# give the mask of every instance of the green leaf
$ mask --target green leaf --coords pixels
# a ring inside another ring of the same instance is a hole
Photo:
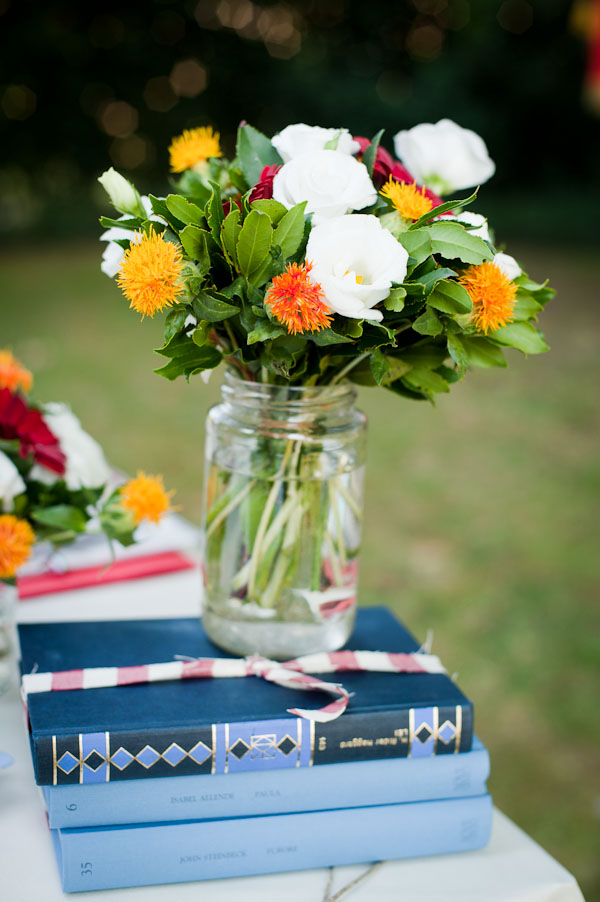
[[[212,193],[207,206],[207,218],[211,234],[216,244],[220,247],[221,229],[224,219],[224,214],[220,188],[218,184],[211,182]]]
[[[454,270],[448,268],[440,267],[432,270],[417,277],[415,281],[423,285],[427,291],[433,288],[436,283],[446,279],[455,278],[457,274]]]
[[[340,344],[352,342],[352,339],[344,335],[336,333],[329,326],[316,332],[305,333],[304,337],[311,340],[317,345],[322,347],[336,344]]]
[[[53,506],[45,508],[33,509],[32,516],[35,521],[44,525],[58,529],[71,531],[75,533],[81,533],[85,532],[88,517],[80,509],[71,505],[63,504],[58,504]]]
[[[477,188],[470,196],[466,198],[447,201],[435,207],[421,217],[409,226],[409,231],[420,227],[446,212],[457,209],[461,209],[474,201],[479,193]]]
[[[403,383],[413,390],[422,391],[429,394],[449,392],[449,386],[445,378],[439,374],[431,370],[422,368],[413,368],[406,374],[402,378]]]
[[[205,369],[213,368],[219,364],[222,358],[221,354],[214,345],[208,344],[200,347],[184,332],[180,332],[170,340],[168,344],[155,352],[172,359],[167,364],[153,371],[171,381],[184,374],[188,379],[192,375]]]
[[[451,357],[455,362],[461,375],[465,372],[469,364],[469,356],[462,339],[459,335],[453,334],[448,334],[448,350]]]
[[[188,225],[178,234],[186,254],[191,258],[195,260],[204,260],[208,254],[207,245],[207,237],[209,233],[201,229],[194,225]]]
[[[535,319],[539,313],[543,310],[542,304],[538,303],[530,293],[518,291],[516,303],[513,309],[513,319],[516,321],[524,321]]]
[[[267,319],[261,319],[256,325],[253,330],[248,333],[247,338],[248,346],[260,342],[264,342],[287,334],[287,330],[281,326]]]
[[[396,312],[401,312],[405,306],[406,289],[401,287],[391,289],[390,293],[386,299],[384,299],[383,304],[386,310]]]
[[[526,322],[515,322],[509,324],[490,333],[489,337],[500,344],[515,348],[526,354],[535,354],[547,351],[549,348],[544,339],[543,335],[532,325]]]
[[[506,367],[507,363],[504,357],[503,351],[495,344],[485,337],[474,337],[460,336],[461,344],[468,357],[468,365],[481,368],[500,367]],[[455,359],[450,348],[450,340],[448,346],[451,356]]]
[[[180,220],[173,216],[167,206],[164,198],[159,198],[151,194],[149,196],[153,213],[163,218],[170,223],[173,219],[177,219],[177,225]]]
[[[427,229],[431,237],[433,253],[438,254],[447,259],[459,259],[465,263],[477,265],[486,260],[492,260],[493,253],[485,241],[467,231],[464,227],[457,223],[439,221],[431,224]]]
[[[260,212],[265,213],[269,216],[273,224],[275,225],[287,214],[287,209],[284,205],[273,199],[263,198],[252,202],[250,206]]]
[[[437,284],[427,300],[428,306],[445,313],[452,314],[463,314],[469,312],[472,307],[472,301],[466,289],[455,281],[443,280]]]
[[[443,330],[443,324],[433,309],[427,308],[424,313],[415,320],[412,327],[416,332],[424,335],[435,336],[441,334]]]
[[[268,138],[261,132],[249,125],[239,127],[237,138],[236,151],[242,173],[251,187],[259,181],[262,170],[265,166],[284,163],[281,157]]]
[[[369,359],[370,370],[377,385],[381,385],[384,378],[388,372],[389,368],[386,358],[380,349],[376,349],[371,352]]]
[[[307,202],[303,202],[292,207],[283,217],[274,232],[273,242],[281,247],[282,255],[284,259],[291,257],[297,250],[302,240],[304,233],[304,213]]]
[[[400,359],[416,368],[436,369],[443,364],[447,356],[447,349],[445,345],[435,344],[430,341],[424,341],[410,347],[401,349],[397,352]]]
[[[246,218],[239,234],[237,245],[238,268],[248,278],[263,266],[268,255],[273,233],[269,216],[256,210],[252,210]]]
[[[372,139],[371,144],[366,149],[362,157],[362,162],[366,167],[371,178],[372,178],[376,155],[380,142],[385,130],[381,129]]]
[[[164,334],[165,342],[166,343],[178,332],[183,329],[185,321],[188,315],[188,311],[187,307],[177,307],[176,309],[172,309],[167,315],[165,321],[165,330]]]
[[[202,347],[208,343],[209,323],[205,321],[201,321],[197,326],[197,327],[191,334],[192,341],[199,347]]]
[[[144,220],[140,218],[129,218],[115,219],[101,215],[100,220],[100,224],[107,229],[116,228],[134,231],[141,229]]]
[[[237,267],[237,258],[236,247],[241,227],[239,222],[241,214],[240,209],[233,203],[231,209],[223,223],[221,229],[221,243],[225,253],[232,264]]]
[[[190,202],[180,195],[175,194],[171,194],[166,197],[165,203],[168,211],[184,223],[200,226],[205,225],[205,218],[202,210],[195,204]]]
[[[226,302],[217,292],[203,290],[196,295],[192,302],[192,307],[197,320],[203,320],[214,323],[222,321],[231,317],[239,313],[239,308]]]
[[[399,243],[407,250],[410,258],[409,262],[413,267],[420,264],[432,254],[432,243],[430,234],[426,229],[402,232],[398,238]]]

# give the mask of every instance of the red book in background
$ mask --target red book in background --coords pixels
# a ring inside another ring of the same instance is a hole
[[[157,553],[118,560],[112,563],[75,569],[60,573],[51,571],[18,577],[17,584],[19,599],[24,600],[37,596],[97,586],[120,581],[132,580],[185,570],[194,569],[196,565],[192,558],[178,551],[166,551]]]

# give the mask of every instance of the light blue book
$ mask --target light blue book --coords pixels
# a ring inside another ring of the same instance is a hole
[[[475,736],[472,751],[460,754],[411,759],[405,758],[323,765],[317,768],[304,768],[230,774],[184,776],[80,785],[47,786],[43,788],[51,828],[68,828],[168,821],[180,821],[289,813],[453,798],[480,795],[486,792],[485,784],[489,774],[489,756],[482,743]]]
[[[491,829],[492,805],[490,795],[469,798],[245,818],[83,829],[62,829],[53,832],[63,888],[66,892],[74,892],[251,875],[473,850],[487,845]]]

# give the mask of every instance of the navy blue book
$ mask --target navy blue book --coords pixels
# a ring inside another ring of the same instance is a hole
[[[28,697],[29,723],[36,781],[43,785],[104,783],[109,781],[181,775],[235,773],[399,757],[423,757],[470,751],[473,733],[473,706],[445,674],[411,674],[348,672],[343,674],[343,684],[353,695],[346,713],[326,725],[289,715],[287,708],[322,706],[330,697],[287,689],[253,676],[239,679],[203,679],[34,694]],[[29,624],[19,626],[22,673],[149,664],[171,660],[180,654],[192,657],[229,657],[210,643],[197,618],[151,620]],[[346,647],[357,650],[412,652],[420,645],[386,608],[359,609],[356,628]]]

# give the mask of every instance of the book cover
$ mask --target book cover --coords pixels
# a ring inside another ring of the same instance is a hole
[[[339,679],[353,696],[345,714],[330,723],[319,724],[287,714],[287,708],[321,706],[325,697],[285,688],[253,676],[240,679],[203,679],[34,694],[27,699],[36,780],[41,785],[88,784],[140,778],[261,771],[364,760],[453,754],[470,750],[473,730],[473,706],[446,674],[346,672]],[[25,624],[19,627],[22,673],[159,663],[183,655],[193,657],[230,657],[209,642],[197,618],[164,620]],[[358,611],[357,626],[347,646],[352,649],[412,652],[420,645],[386,608],[366,608]]]
[[[406,758],[324,765],[318,768],[284,769],[223,775],[208,775],[156,778],[82,785],[44,786],[43,790],[51,829],[169,821],[180,821],[288,813],[445,799],[485,794],[489,771],[489,755],[478,738],[474,737],[471,751],[463,754],[410,759]]]
[[[269,873],[474,850],[487,844],[491,830],[492,804],[488,794],[472,798],[258,817],[133,826],[62,830],[52,831],[63,888],[66,893]]]

